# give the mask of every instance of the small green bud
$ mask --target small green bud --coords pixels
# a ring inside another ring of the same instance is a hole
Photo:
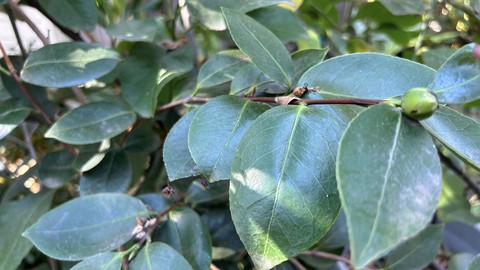
[[[401,107],[404,114],[413,119],[418,120],[422,120],[427,118],[431,116],[435,112],[438,107],[438,102],[435,94],[430,91],[426,88],[414,88],[405,92],[402,97],[401,103]]]

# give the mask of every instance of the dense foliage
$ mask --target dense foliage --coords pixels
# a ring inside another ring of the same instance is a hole
[[[305,269],[480,269],[480,234],[474,226],[480,221],[480,187],[477,182],[480,168],[480,124],[478,120],[480,93],[480,1],[420,1],[235,0],[132,0],[39,0],[13,1],[1,0],[2,14],[10,21],[18,55],[7,52],[1,39],[2,59],[0,87],[0,193],[0,269]],[[38,17],[28,16],[24,5],[36,8],[56,26],[46,30]],[[36,34],[42,48],[33,48],[19,26],[25,22]],[[50,31],[61,31],[69,41],[56,43],[48,39]]]

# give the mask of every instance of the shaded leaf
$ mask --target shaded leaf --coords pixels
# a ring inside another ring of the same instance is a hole
[[[480,256],[477,255],[470,263],[467,269],[468,270],[473,270],[480,269]]]
[[[434,260],[435,257],[442,241],[443,225],[430,225],[423,230],[417,235],[398,246],[387,255],[385,264],[385,268],[391,270],[417,269],[421,269]]]
[[[0,244],[0,269],[5,270],[16,270],[22,260],[28,253],[33,246],[31,242],[21,236],[22,232],[40,218],[50,207],[53,196],[53,192],[46,191],[35,195],[29,195],[17,201],[12,201],[1,205],[0,210],[0,230],[2,233],[2,244]]]
[[[213,246],[218,247],[226,247],[233,250],[237,251],[244,250],[244,247],[235,229],[230,213],[229,209],[224,209],[214,208],[216,209],[211,209],[203,214],[202,218],[206,224],[209,229],[212,240]]]
[[[245,15],[236,12],[230,9],[223,8],[223,12],[231,35],[236,44],[241,51],[250,57],[252,62],[262,71],[268,76],[277,82],[285,86],[290,87],[292,83],[293,75],[293,64],[288,52],[282,43],[276,38],[274,34],[253,19]]]
[[[105,155],[105,151],[110,148],[110,140],[105,140],[100,143],[84,145],[78,147],[78,153],[73,162],[72,167],[76,170],[80,172],[84,172],[90,170],[96,166],[101,162]]]
[[[407,15],[411,14],[422,15],[424,11],[424,4],[422,0],[406,0],[399,2],[400,1],[390,0],[379,0],[389,11],[395,15]]]
[[[480,127],[480,123],[454,110],[444,106],[440,106],[440,108],[429,118],[421,122],[421,123],[429,132],[432,135],[443,144],[462,159],[478,170],[480,170],[480,156],[478,153],[478,149],[480,149]]]
[[[444,249],[448,252],[455,253],[460,253],[464,252],[472,254],[480,254],[480,244],[478,240],[480,237],[480,232],[474,227],[461,222],[453,221],[445,224],[444,233],[443,245]]]
[[[261,114],[270,108],[268,105],[254,102],[244,98],[235,96],[220,96],[211,100],[200,108],[193,118],[188,133],[188,146],[193,159],[200,169],[201,173],[206,175],[208,181],[212,182],[230,178],[230,171],[235,151],[239,142],[248,126]],[[211,125],[213,120],[216,125]]]
[[[237,232],[258,269],[269,269],[309,248],[327,232],[334,222],[340,208],[340,204],[336,187],[334,166],[337,144],[342,132],[341,128],[330,115],[319,109],[300,106],[280,106],[269,110],[256,119],[247,130],[239,144],[232,167],[232,177],[230,187],[230,209]]]
[[[403,94],[406,91],[415,87],[425,87],[433,80],[434,70],[423,65],[407,60],[382,54],[370,53],[358,53],[332,58],[318,64],[307,71],[299,80],[298,85],[308,84],[309,87],[320,87],[320,93],[325,93],[337,96],[383,99]]]
[[[173,248],[166,244],[157,242],[153,242],[146,245],[133,260],[130,265],[129,269],[136,270],[144,270],[146,269],[151,270],[155,269],[172,270],[192,270],[192,268],[184,257],[180,254]]]
[[[184,199],[186,202],[191,203],[192,207],[204,204],[212,205],[217,204],[228,202],[229,186],[229,181],[219,181],[214,183],[210,183],[206,189],[199,181],[194,181],[188,189]]]
[[[21,78],[25,81],[37,85],[55,88],[76,86],[100,77],[108,73],[113,70],[120,60],[120,56],[116,51],[104,48],[99,45],[76,42],[68,42],[55,44],[45,46],[36,51],[31,53],[28,57],[21,72]]]
[[[74,0],[65,0],[61,1],[51,0],[38,0],[40,6],[57,22],[63,26],[67,27],[75,32],[79,32],[80,30],[93,31],[96,25],[98,14],[96,4],[94,0],[84,0],[80,1]]]
[[[192,157],[188,148],[188,131],[192,120],[198,109],[193,109],[186,114],[172,127],[165,140],[163,150],[163,155],[166,169],[169,180],[172,181],[179,179],[200,175],[200,171]]]
[[[441,192],[441,168],[439,159],[431,137],[419,124],[404,117],[400,109],[381,104],[369,108],[358,115],[349,125],[340,142],[337,164],[337,177],[340,196],[347,220],[352,257],[352,261],[355,267],[361,268],[401,242],[415,235],[429,223],[434,212]],[[412,218],[413,210],[416,218]]]
[[[166,28],[165,23],[162,17],[158,17],[156,18],[151,18],[140,20],[135,20],[121,21],[115,24],[108,25],[106,29],[109,35],[114,38],[127,41],[146,41],[150,42],[157,41],[169,40],[170,38]]]
[[[212,247],[210,236],[207,228],[198,214],[190,208],[186,207],[181,207],[169,212],[168,215],[168,220],[163,226],[159,234],[161,241],[172,247],[185,257],[185,259],[189,262],[193,269],[201,270],[210,268]]]
[[[160,148],[161,140],[159,134],[152,128],[153,122],[151,121],[146,121],[132,131],[123,145],[123,150],[131,152],[137,152],[150,153]]]
[[[115,193],[102,193],[73,199],[57,207],[41,217],[39,221],[22,234],[31,240],[38,249],[48,256],[61,260],[79,260],[107,251],[117,248],[131,238],[133,229],[137,226],[136,217],[146,217],[147,209],[140,200],[127,195]]]
[[[427,51],[423,52],[421,56],[424,64],[436,70],[440,68],[444,63],[456,50],[450,47],[446,46],[442,47],[442,46],[438,48],[431,48]]]
[[[440,103],[459,104],[473,101],[480,98],[480,62],[473,53],[473,48],[475,44],[472,43],[464,46],[451,55],[447,60],[440,68],[437,72],[433,81],[429,86],[437,95]]]
[[[411,29],[419,23],[421,23],[421,17],[415,14],[411,15],[404,15],[398,16],[394,15],[392,11],[384,5],[382,3],[386,2],[394,2],[391,0],[382,0],[380,4],[378,1],[365,3],[361,5],[354,19],[363,19],[375,22],[379,25],[392,25],[396,28],[405,31],[411,31]],[[414,1],[419,1],[417,0],[411,0]],[[395,5],[394,3],[391,5]]]
[[[328,51],[328,48],[324,49],[308,49],[295,52],[291,55],[294,67],[294,82],[293,86],[295,86],[297,82],[304,73],[313,66],[323,61],[324,58]]]
[[[55,122],[53,126],[45,133],[45,137],[49,138],[53,138],[66,143],[75,144],[90,144],[114,137],[126,130],[129,126],[133,124],[136,118],[135,113],[121,103],[102,101],[85,104],[68,112]]]
[[[91,170],[88,171],[83,174],[80,179],[80,195],[83,196],[97,193],[108,192],[114,192],[123,193],[127,190],[132,179],[132,166],[126,153],[122,150],[109,150],[100,163]]]
[[[233,50],[221,52],[208,59],[201,67],[198,75],[197,84],[197,88],[205,88],[210,87],[224,83],[232,80],[237,72],[248,63],[248,57],[239,51]]]
[[[448,263],[448,269],[451,270],[462,270],[467,269],[469,270],[468,267],[470,263],[476,257],[472,254],[464,253],[457,253],[459,254],[454,254],[450,259]]]
[[[69,151],[65,150],[60,150],[47,153],[42,159],[38,171],[38,176],[41,183],[46,186],[50,188],[56,188],[61,186],[67,183],[72,180],[77,176],[77,172],[72,166],[74,159],[73,155]]]
[[[252,89],[256,88],[256,92],[261,92],[258,87],[269,83],[273,83],[274,81],[268,77],[253,64],[250,63],[246,65],[236,73],[231,83],[230,90],[230,95],[236,95],[242,93],[246,93],[251,92]]]
[[[5,101],[0,104],[0,139],[2,139],[10,133],[14,129],[24,121],[30,113],[31,109],[27,107],[21,105],[16,99],[10,99]]]
[[[71,270],[120,270],[122,263],[122,257],[123,257],[121,253],[111,252],[104,252],[106,253],[101,253],[91,257],[87,258],[70,269]]]
[[[142,194],[138,196],[137,197],[148,207],[154,211],[158,213],[162,212],[163,210],[167,208],[170,204],[169,200],[168,200],[159,194],[153,193],[148,193],[146,194]]]

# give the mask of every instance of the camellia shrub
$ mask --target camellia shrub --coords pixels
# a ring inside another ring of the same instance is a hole
[[[480,167],[480,123],[476,120],[480,95],[480,46],[475,44],[479,22],[478,5],[455,1],[402,1],[402,6],[393,1],[284,1],[280,0],[222,1],[195,0],[173,1],[40,0],[20,2],[36,8],[54,22],[72,41],[53,44],[16,1],[0,1],[11,20],[18,41],[22,40],[17,18],[27,22],[45,45],[33,51],[22,45],[21,56],[8,55],[2,44],[0,124],[2,162],[0,220],[0,269],[301,269],[446,269],[479,269],[480,237],[473,225],[480,222],[478,174]]]

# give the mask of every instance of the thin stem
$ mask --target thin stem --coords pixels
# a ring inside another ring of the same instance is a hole
[[[7,76],[11,76],[7,69],[6,69],[1,66],[0,67],[0,72],[3,73]]]
[[[442,163],[456,173],[465,183],[470,189],[480,197],[480,189],[470,178],[463,170],[455,165],[452,160],[439,151],[438,152],[439,156]]]
[[[50,267],[51,270],[57,270],[59,269],[58,262],[54,259],[50,257],[48,257],[48,259]]]
[[[122,270],[127,270],[129,265],[128,258],[128,253],[125,253],[125,255],[123,255],[122,260]],[[125,247],[126,246],[122,245],[117,249],[119,253],[125,252]]]
[[[78,87],[75,86],[71,87],[71,88],[74,94],[80,103],[84,104],[88,103],[88,99],[84,92]]]
[[[301,270],[307,270],[307,268],[306,268],[296,259],[295,258],[291,258],[290,260],[289,258],[290,263],[292,263],[295,267],[296,269]]]
[[[14,16],[12,11],[9,7],[9,6],[4,5],[6,6],[4,6],[7,13],[14,32],[15,36],[21,52],[22,56],[22,57],[25,61],[27,55],[26,51],[24,47],[17,27],[16,22],[15,16]]]
[[[23,11],[18,5],[17,1],[11,1],[6,4],[20,19],[21,19],[26,22],[38,37],[44,45],[48,45],[51,43],[50,42],[43,34],[35,24]]]
[[[27,126],[25,122],[24,121],[21,125],[22,130],[25,142],[26,145],[30,154],[33,158],[34,160],[38,161],[38,157],[32,142],[31,138],[33,131],[31,134],[28,130]]]
[[[48,116],[37,103],[30,94],[24,85],[21,81],[16,72],[14,67],[1,42],[0,43],[0,49],[3,55],[6,64],[11,76],[16,82],[19,87],[23,93],[35,109],[43,118],[50,126],[53,123]]]

